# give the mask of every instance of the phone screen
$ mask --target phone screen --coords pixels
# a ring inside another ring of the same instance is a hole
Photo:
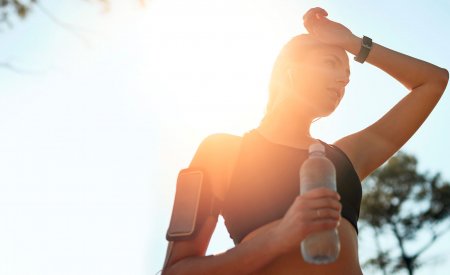
[[[203,174],[201,171],[193,171],[191,172],[184,172],[179,174],[177,182],[177,187],[172,215],[169,227],[168,234],[173,237],[182,236],[186,236],[192,234],[195,228],[196,221],[202,188]]]

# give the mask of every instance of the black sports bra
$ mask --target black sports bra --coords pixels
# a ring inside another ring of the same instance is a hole
[[[309,151],[270,142],[255,130],[251,130],[243,136],[240,152],[231,179],[231,183],[222,208],[222,212],[228,232],[236,245],[250,232],[268,223],[282,218],[299,193],[299,170],[303,162],[308,156]],[[341,197],[342,210],[341,215],[346,219],[357,229],[362,192],[361,183],[352,164],[344,152],[337,147],[322,142],[326,148],[326,155],[334,164],[336,168],[337,184],[337,191]]]

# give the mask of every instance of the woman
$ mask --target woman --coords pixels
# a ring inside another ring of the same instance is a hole
[[[235,247],[219,255],[204,256],[217,221],[217,216],[209,216],[193,239],[173,242],[172,252],[168,256],[164,274],[362,274],[358,259],[357,226],[361,196],[360,182],[401,148],[422,124],[442,96],[448,81],[447,70],[386,48],[367,39],[355,36],[348,28],[327,18],[327,12],[320,8],[313,8],[304,15],[304,24],[309,34],[297,36],[287,43],[276,60],[270,85],[270,96],[266,114],[259,126],[242,137],[220,134],[209,136],[201,144],[190,165],[202,169],[208,173],[212,186],[212,194],[222,201],[221,210],[228,230],[235,243]],[[326,147],[326,153],[336,166],[338,190],[316,189],[299,197],[298,172],[302,162],[307,158],[307,147],[317,141],[309,133],[311,123],[318,118],[327,116],[333,112],[344,95],[349,79],[349,62],[346,52],[354,54],[359,62],[367,62],[386,72],[406,87],[410,92],[379,120],[365,129],[345,137]],[[309,264],[303,260],[299,251],[299,244],[308,234],[334,228],[338,229],[341,246],[340,255],[334,263],[322,265]]]

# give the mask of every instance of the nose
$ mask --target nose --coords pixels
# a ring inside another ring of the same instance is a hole
[[[342,74],[344,75],[340,75],[336,80],[339,84],[339,86],[345,87],[349,82],[350,80],[349,76],[346,74]]]

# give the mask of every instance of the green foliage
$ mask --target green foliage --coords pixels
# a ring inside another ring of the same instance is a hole
[[[430,176],[428,173],[421,173],[417,171],[417,159],[413,156],[400,151],[384,165],[374,172],[364,183],[364,195],[361,207],[361,221],[373,229],[376,239],[381,234],[389,234],[397,240],[400,253],[399,257],[393,257],[391,252],[383,251],[379,247],[378,256],[368,261],[366,265],[377,267],[385,272],[388,268],[391,273],[406,268],[411,274],[419,265],[417,258],[437,240],[446,230],[437,231],[437,225],[441,225],[449,221],[450,209],[450,184],[442,180],[439,173]],[[419,235],[423,236],[424,234],[429,236],[429,242],[415,252],[407,251],[407,243],[417,240]]]

